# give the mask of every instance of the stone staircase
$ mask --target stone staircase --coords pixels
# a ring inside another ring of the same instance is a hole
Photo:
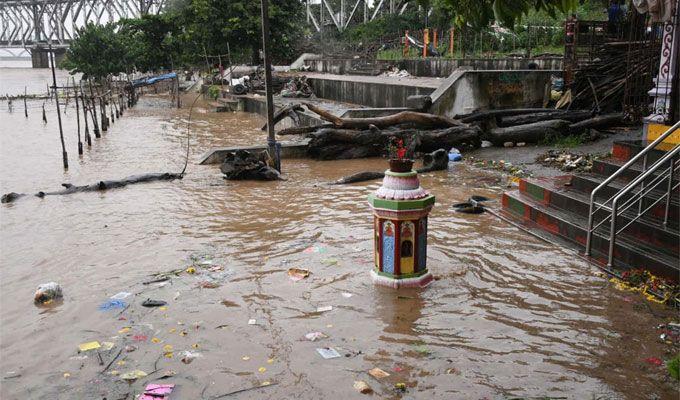
[[[627,161],[645,148],[644,143],[636,141],[614,142],[612,155],[609,159],[594,161],[592,173],[545,178],[521,179],[519,189],[503,193],[501,216],[540,236],[578,247],[582,253],[585,248],[588,225],[590,195],[594,188],[620,168]],[[678,188],[672,192],[667,226],[663,224],[666,202],[661,201],[620,233],[615,241],[613,266],[617,269],[644,268],[656,275],[678,282],[680,275],[680,249]],[[609,243],[609,223],[607,222],[594,231],[592,239],[591,259],[606,266]],[[643,166],[639,163],[626,171],[597,195],[596,202],[604,202],[641,173]],[[617,224],[621,228],[637,216],[638,206],[634,205],[618,217]],[[666,183],[661,183],[659,190],[653,191],[643,198],[644,209],[665,193]],[[648,166],[665,154],[664,150],[652,150],[648,155]],[[609,214],[604,209],[595,213],[595,222],[603,219]]]

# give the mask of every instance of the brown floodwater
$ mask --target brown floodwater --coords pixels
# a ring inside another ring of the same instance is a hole
[[[197,166],[198,158],[212,146],[264,143],[261,117],[242,113],[208,113],[200,102],[192,117],[190,163],[184,180],[134,185],[104,192],[22,199],[0,207],[0,397],[8,399],[132,399],[149,382],[176,383],[176,399],[211,399],[236,390],[254,388],[227,398],[306,399],[364,398],[353,387],[354,380],[366,381],[381,399],[496,399],[545,396],[572,399],[677,399],[677,387],[666,379],[663,369],[643,361],[649,357],[668,357],[655,328],[671,311],[629,293],[617,292],[597,270],[569,250],[538,240],[487,213],[478,215],[455,214],[450,206],[476,193],[499,199],[505,179],[462,165],[421,176],[421,183],[438,198],[430,218],[429,268],[439,279],[426,289],[396,291],[372,285],[369,274],[372,257],[371,214],[365,198],[379,182],[330,187],[328,182],[358,171],[385,169],[382,159],[341,161],[283,160],[284,182],[227,182],[216,166]],[[78,157],[73,105],[68,105],[64,117],[70,170],[63,172],[55,109],[48,103],[47,125],[41,121],[40,102],[29,102],[29,119],[17,103],[12,113],[0,102],[0,192],[55,190],[63,183],[82,184],[147,172],[181,171],[184,160],[188,108],[176,109],[161,96],[146,96]],[[35,307],[32,295],[39,284],[52,281],[62,284],[64,301],[49,308]],[[130,292],[125,309],[99,310],[100,305],[117,292]],[[184,269],[196,263],[196,274],[181,272],[167,281],[145,285],[155,273]],[[78,344],[93,341],[114,343],[113,349],[78,353]],[[311,270],[309,278],[294,283],[286,272],[291,266]],[[330,346],[340,351],[341,358],[324,360],[315,349]],[[138,369],[149,375],[129,384],[119,376]],[[148,298],[169,302],[166,308],[143,308],[140,303]],[[378,380],[366,373],[377,366],[391,375]],[[315,342],[305,340],[305,334],[319,331],[329,337]],[[183,351],[201,353],[190,364],[181,362]],[[392,389],[402,381],[408,387],[404,393]],[[206,289],[205,281],[220,285]],[[325,313],[316,308],[333,306]]]

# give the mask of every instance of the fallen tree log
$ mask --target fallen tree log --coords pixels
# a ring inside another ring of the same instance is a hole
[[[423,167],[417,169],[416,172],[421,173],[442,170],[448,169],[448,152],[444,149],[440,149],[430,153],[428,153],[423,156]],[[348,184],[384,178],[385,174],[384,172],[378,172],[368,171],[358,173],[344,177],[334,182],[333,184]]]
[[[410,111],[404,111],[394,114],[382,117],[364,118],[340,118],[310,103],[303,103],[309,110],[319,115],[322,119],[330,122],[338,128],[355,129],[359,130],[368,128],[372,125],[378,128],[385,128],[402,124],[413,124],[420,128],[444,128],[457,126],[461,126],[461,123],[448,117],[425,113]]]
[[[88,185],[78,186],[66,183],[61,185],[66,189],[52,192],[46,192],[40,191],[34,195],[41,198],[46,196],[55,195],[66,195],[75,193],[97,191],[102,191],[110,189],[119,188],[132,184],[156,181],[174,180],[183,178],[183,174],[179,173],[151,173],[147,174],[137,175],[130,176],[120,180],[114,180],[100,181],[96,183]],[[8,203],[22,197],[27,196],[27,194],[23,194],[12,192],[2,196],[0,202],[4,203]]]
[[[510,142],[515,143],[519,142],[532,143],[538,143],[547,137],[556,136],[566,136],[570,131],[569,127],[570,123],[564,120],[551,120],[509,127],[498,128],[490,129],[486,138],[495,145],[501,146],[506,142]]]
[[[497,118],[501,117],[518,115],[536,113],[544,113],[553,112],[555,109],[537,108],[521,108],[519,109],[503,109],[482,111],[474,113],[469,115],[463,116],[460,119],[461,122],[466,123],[474,122],[492,118]]]
[[[302,127],[297,127],[285,128],[275,133],[281,136],[290,135],[305,134],[313,132],[320,129],[334,127],[334,124],[323,124],[319,125]]]
[[[588,110],[575,110],[571,111],[555,110],[554,111],[548,112],[534,113],[503,117],[499,118],[498,125],[500,127],[507,127],[519,125],[523,125],[538,122],[559,119],[568,121],[574,123],[593,117],[593,113]]]
[[[481,128],[463,125],[444,129],[424,131],[414,131],[413,129],[387,130],[382,131],[376,128],[365,130],[359,130],[328,128],[322,129],[309,135],[308,154],[313,158],[325,160],[373,157],[384,155],[388,142],[393,136],[410,141],[418,141],[414,149],[419,152],[431,152],[441,149],[448,149],[452,147],[465,148],[477,148],[481,142]]]
[[[587,129],[600,129],[621,126],[625,125],[623,113],[614,113],[612,114],[606,114],[587,119],[571,124],[569,128],[571,134],[576,134],[581,133]]]
[[[282,120],[287,117],[291,117],[296,125],[299,125],[299,117],[296,112],[303,112],[304,110],[301,105],[296,103],[297,104],[291,104],[282,108],[275,113],[273,117],[273,125],[275,125]],[[267,130],[267,124],[265,123],[260,130],[264,131]]]

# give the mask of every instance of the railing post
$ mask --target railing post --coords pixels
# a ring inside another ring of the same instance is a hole
[[[664,228],[667,227],[669,215],[671,198],[672,196],[673,185],[673,181],[675,165],[675,157],[672,157],[670,161],[670,169],[666,197],[666,202],[664,216],[664,223],[663,221]]]
[[[610,239],[609,245],[608,256],[608,262],[607,266],[612,268],[613,264],[614,254],[614,250],[616,235],[617,210],[618,196],[613,199],[611,209]]]
[[[595,197],[595,193],[593,192],[590,199],[588,219],[587,234],[586,244],[585,249],[585,255],[590,257],[591,249],[591,244],[593,229],[594,216],[593,212]]]
[[[640,216],[642,212],[644,196],[641,196],[639,201],[638,204],[638,216]],[[642,169],[642,173],[646,172],[647,166],[647,162],[648,154],[647,152],[644,156],[643,160]],[[644,179],[641,183],[640,194],[644,191],[645,186],[645,182]]]

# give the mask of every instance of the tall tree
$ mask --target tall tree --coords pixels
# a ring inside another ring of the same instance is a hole
[[[557,10],[566,13],[577,8],[580,0],[437,0],[441,5],[447,7],[456,17],[456,21],[459,25],[468,24],[475,26],[487,26],[494,20],[506,26],[511,26],[524,15],[527,15],[532,8],[538,11],[544,10],[550,15],[554,17]]]
[[[92,77],[98,79],[105,77],[111,74],[117,74],[130,70],[130,63],[128,43],[125,37],[117,32],[115,24],[97,25],[90,23],[81,28],[76,30],[76,37],[71,43],[61,66],[69,70],[71,74],[81,73],[87,78]]]
[[[259,63],[259,52],[262,40],[261,33],[260,1],[252,0],[192,0],[190,5],[185,9],[186,27],[186,38],[201,50],[203,45],[210,54],[225,54],[228,42],[232,49],[242,52],[250,52],[253,63]],[[273,55],[275,60],[281,60],[292,57],[295,43],[304,35],[304,7],[301,1],[294,0],[270,0],[269,12]]]

